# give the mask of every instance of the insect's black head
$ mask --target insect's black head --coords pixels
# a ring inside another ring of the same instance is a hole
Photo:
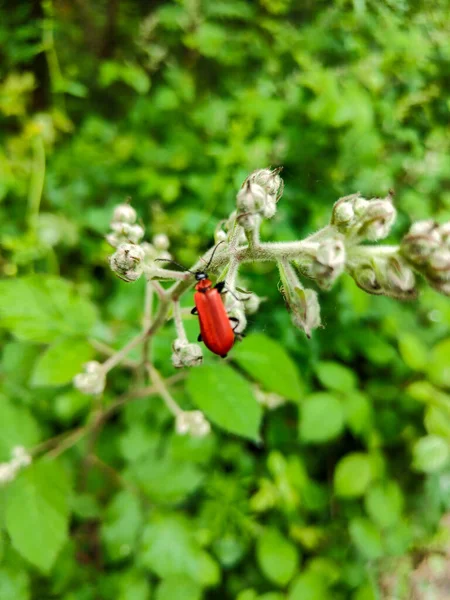
[[[201,281],[207,279],[208,279],[208,275],[203,271],[198,271],[194,273],[196,281]]]

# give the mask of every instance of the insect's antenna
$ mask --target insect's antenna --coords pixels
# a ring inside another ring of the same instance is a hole
[[[155,262],[162,262],[171,263],[179,267],[184,271],[188,272],[195,275],[196,274],[192,271],[186,268],[182,265],[173,260],[169,259],[159,258],[160,259],[155,259]]]
[[[224,243],[225,241],[226,240],[222,240],[216,245],[213,251],[209,261],[206,267],[205,266],[205,270],[206,272],[209,268],[211,264],[216,251],[220,244]]]

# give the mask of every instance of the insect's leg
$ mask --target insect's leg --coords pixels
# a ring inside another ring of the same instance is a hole
[[[196,315],[198,314],[198,310],[196,306],[191,309],[191,314]]]
[[[203,341],[202,336],[200,333],[197,338],[198,343],[199,342],[202,342]]]
[[[216,284],[215,287],[219,293],[227,293],[225,292],[230,290],[225,290],[224,292],[225,282],[226,281],[221,281]]]

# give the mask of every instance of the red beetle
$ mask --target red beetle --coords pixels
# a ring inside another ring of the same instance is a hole
[[[198,337],[198,341],[203,341],[208,349],[212,352],[224,358],[225,358],[234,344],[235,338],[235,330],[240,321],[237,318],[228,316],[221,294],[225,286],[225,282],[219,282],[214,287],[206,272],[212,261],[215,252],[217,248],[222,242],[218,242],[204,271],[198,271],[194,272],[187,270],[195,276],[197,283],[195,287],[196,292],[194,296],[195,307],[191,311],[192,314],[198,314],[200,325],[200,333]],[[230,321],[236,322],[235,328],[231,327]],[[171,262],[179,266],[175,261],[164,261]]]

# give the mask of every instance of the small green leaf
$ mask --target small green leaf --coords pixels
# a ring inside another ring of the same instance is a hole
[[[68,538],[69,508],[70,487],[65,472],[58,463],[40,461],[23,470],[11,484],[7,491],[6,516],[6,527],[14,547],[20,554],[43,572],[48,573],[53,565],[60,550]]]
[[[162,516],[156,515],[144,529],[142,535],[142,544],[141,557],[143,564],[160,577],[165,578],[175,576],[187,576],[203,587],[216,585],[220,578],[220,572],[217,563],[197,543],[187,521],[177,516],[166,515]]]
[[[67,338],[55,342],[42,354],[35,364],[31,379],[31,385],[35,387],[50,386],[60,386],[71,382],[74,376],[82,370],[83,364],[92,359],[94,352],[91,346],[84,340]]]
[[[361,392],[357,391],[353,391],[345,395],[343,402],[346,420],[350,429],[354,435],[358,436],[369,431],[371,427],[373,418],[373,412],[371,403],[367,396]]]
[[[144,574],[131,570],[121,574],[118,587],[118,595],[114,600],[150,600],[151,596],[151,590],[148,578]]]
[[[262,334],[258,333],[249,335],[242,344],[233,349],[233,359],[267,391],[277,393],[285,398],[298,401],[302,398],[304,391],[304,386],[295,363],[281,344]]]
[[[287,597],[288,600],[331,600],[327,587],[320,573],[309,571],[305,571],[294,580]]]
[[[362,555],[369,559],[375,559],[381,557],[383,554],[383,546],[380,532],[374,524],[368,519],[361,517],[356,517],[350,521],[349,528],[350,537],[357,548]]]
[[[297,568],[299,559],[298,552],[296,546],[288,540],[276,529],[268,529],[258,538],[256,550],[257,554],[258,563],[263,573],[269,581],[283,587],[291,580]]]
[[[182,576],[172,576],[165,579],[160,583],[156,591],[155,600],[174,600],[178,598],[185,600],[201,600],[202,596],[202,589],[200,585],[188,577],[180,575]]]
[[[319,362],[315,368],[316,373],[319,380],[323,386],[331,390],[342,392],[349,392],[355,389],[357,385],[357,378],[351,369],[335,362]]]
[[[15,337],[21,340],[43,343],[50,343],[64,335],[80,336],[87,335],[93,327],[97,316],[95,308],[91,302],[77,294],[72,284],[62,278],[38,275],[0,282],[0,326],[9,329]]]
[[[9,461],[11,458],[11,452],[15,446],[24,446],[29,448],[36,444],[40,439],[39,428],[35,420],[27,409],[12,404],[7,399],[0,395],[0,461]]]
[[[330,394],[324,393],[318,393],[308,396],[301,405],[300,437],[304,442],[323,443],[335,438],[342,432],[344,424],[344,410],[341,402],[335,397]]]
[[[107,508],[101,532],[103,541],[105,545],[109,558],[113,561],[118,561],[128,558],[135,550],[138,532],[142,522],[142,516],[139,502],[135,495],[128,491],[124,490],[117,494]]]
[[[251,387],[247,380],[227,365],[220,364],[190,370],[187,381],[187,389],[193,401],[205,414],[208,420],[229,432],[254,440],[259,440],[259,429],[262,416],[262,410],[255,398]]]
[[[415,371],[423,371],[427,364],[429,359],[429,355],[427,347],[424,345],[418,337],[410,333],[403,333],[399,338],[399,349],[402,359],[409,368]]]
[[[367,488],[372,478],[372,466],[370,457],[366,454],[356,452],[345,455],[337,464],[334,475],[334,487],[337,495],[343,497],[357,497],[363,495]]]
[[[365,496],[365,507],[368,514],[377,525],[384,528],[394,525],[400,519],[403,503],[403,497],[401,489],[394,481],[379,483],[370,487]]]
[[[427,371],[431,382],[438,386],[450,388],[450,338],[447,338],[435,346],[432,350],[429,365]]]
[[[416,441],[413,447],[413,466],[416,470],[429,473],[438,471],[444,467],[447,464],[450,457],[450,450],[447,441],[441,437],[436,435],[427,435]]]
[[[31,596],[29,581],[29,577],[26,571],[17,569],[10,566],[5,566],[0,569],[0,596],[1,600],[29,600]]]

